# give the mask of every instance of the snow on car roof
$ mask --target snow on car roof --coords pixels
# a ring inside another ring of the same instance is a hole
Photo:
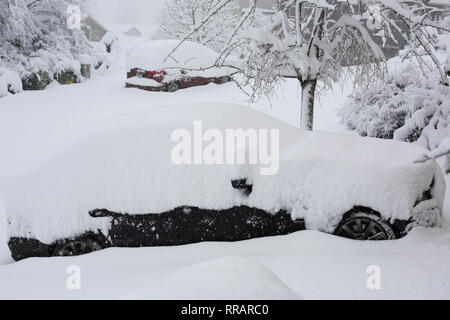
[[[441,172],[433,160],[423,164],[412,163],[424,150],[408,143],[358,137],[344,134],[320,132],[305,132],[246,107],[231,104],[203,103],[160,108],[157,114],[148,110],[117,119],[115,128],[92,136],[80,142],[41,168],[23,176],[0,179],[0,188],[9,221],[8,230],[10,236],[31,236],[45,243],[97,229],[108,230],[109,218],[90,218],[88,211],[104,208],[113,211],[133,214],[146,213],[160,213],[181,206],[195,206],[207,209],[222,209],[240,205],[246,205],[273,212],[286,208],[292,209],[292,218],[304,218],[308,228],[330,232],[339,222],[343,214],[357,205],[370,207],[388,218],[408,219],[417,200],[430,186],[435,175]],[[172,132],[181,128],[192,132],[195,120],[202,120],[204,129],[278,129],[280,136],[280,153],[279,172],[272,176],[262,176],[258,165],[175,165],[171,160],[172,149],[176,142],[171,141]],[[237,177],[248,177],[253,183],[253,192],[247,197],[231,187],[231,180]],[[442,187],[436,197],[443,197]]]
[[[180,43],[180,40],[157,40],[155,41],[151,41],[133,48],[131,53],[128,57],[127,62],[127,69],[139,68],[146,70],[158,70],[166,68],[180,68],[199,69],[209,67],[213,65],[217,57],[217,53],[210,49],[200,44],[188,41],[184,41],[175,52],[169,55]]]

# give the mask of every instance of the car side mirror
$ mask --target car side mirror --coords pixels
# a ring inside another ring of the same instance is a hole
[[[232,180],[231,183],[233,188],[237,190],[240,190],[243,194],[247,196],[251,194],[252,193],[253,185],[247,183],[247,179],[246,178],[244,179],[240,179]]]

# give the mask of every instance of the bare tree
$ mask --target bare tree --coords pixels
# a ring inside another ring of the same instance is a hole
[[[306,130],[313,130],[314,103],[319,82],[328,89],[333,82],[344,76],[351,76],[356,86],[370,85],[377,79],[382,79],[385,58],[381,45],[374,40],[375,33],[367,29],[378,28],[377,35],[395,42],[402,40],[409,42],[408,57],[418,59],[419,63],[424,65],[423,55],[429,55],[439,70],[442,84],[448,85],[448,79],[436,56],[433,38],[429,32],[429,28],[449,32],[450,26],[437,22],[432,15],[441,9],[421,1],[401,0],[360,0],[359,4],[362,11],[358,16],[354,6],[348,3],[349,13],[336,15],[336,0],[296,0],[278,1],[270,24],[256,28],[243,28],[247,19],[254,19],[258,0],[252,0],[232,34],[223,47],[216,65],[229,65],[227,58],[237,50],[246,53],[240,55],[243,60],[232,65],[244,76],[240,88],[250,88],[248,93],[252,101],[270,93],[282,79],[287,77],[299,79],[302,90],[302,95],[300,127]],[[217,12],[203,20],[203,25],[209,22]],[[233,4],[234,0],[224,0],[221,4]],[[350,63],[355,66],[350,68],[342,68]],[[287,14],[293,11],[293,16]]]

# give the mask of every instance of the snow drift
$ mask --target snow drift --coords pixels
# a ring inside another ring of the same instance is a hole
[[[300,299],[302,298],[297,294],[284,283],[269,269],[264,265],[256,261],[251,260],[238,257],[224,257],[194,264],[184,268],[164,278],[149,290],[145,290],[130,298],[137,299],[166,299],[187,300],[191,299],[212,300],[210,299],[221,300],[231,299],[238,300],[244,299],[271,300]]]

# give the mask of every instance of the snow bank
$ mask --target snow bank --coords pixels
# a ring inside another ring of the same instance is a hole
[[[265,265],[253,260],[236,257],[224,257],[216,259],[198,263],[184,268],[166,277],[157,285],[152,284],[150,290],[146,290],[132,297],[125,297],[135,299],[161,299],[184,300],[196,299],[203,300],[275,300],[300,299],[302,298],[284,283],[269,269]]]
[[[8,93],[8,86],[6,82],[3,78],[0,77],[0,98],[6,96]]]
[[[4,68],[0,68],[0,97],[4,96],[9,92],[7,91],[14,93],[18,93],[23,91],[22,84],[22,82],[19,76],[19,75],[14,72]]]
[[[108,229],[110,220],[92,218],[87,214],[91,209],[101,208],[133,214],[162,212],[184,205],[213,209],[222,209],[240,205],[246,205],[274,212],[284,208],[291,211],[293,218],[304,218],[309,229],[331,232],[339,222],[343,214],[357,205],[369,207],[379,212],[386,218],[407,219],[411,217],[413,207],[424,191],[429,189],[434,177],[438,187],[433,194],[437,199],[434,205],[440,209],[444,190],[440,168],[432,160],[423,164],[413,163],[423,152],[422,148],[401,142],[356,137],[333,133],[307,133],[242,106],[226,104],[185,105],[166,107],[155,112],[142,112],[130,117],[122,126],[89,137],[41,168],[24,176],[0,179],[0,192],[4,198],[9,224],[9,235],[34,237],[47,244],[61,237],[74,236],[87,230]],[[174,165],[171,160],[172,146],[171,136],[175,129],[184,128],[192,132],[194,121],[203,119],[204,129],[217,128],[223,132],[227,129],[278,129],[280,136],[280,170],[275,176],[261,176],[259,166],[211,165]],[[252,195],[246,197],[231,187],[230,181],[236,172],[244,173],[254,183]]]

